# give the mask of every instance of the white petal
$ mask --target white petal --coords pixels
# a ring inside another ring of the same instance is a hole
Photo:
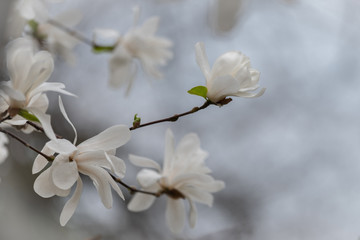
[[[236,93],[237,93],[240,88],[240,82],[230,75],[226,75],[224,76],[220,76],[212,79],[211,86],[209,84],[208,89],[207,97],[211,100],[211,101],[215,103],[223,99],[227,96],[232,96]]]
[[[173,158],[174,152],[174,137],[172,131],[169,129],[167,129],[165,137],[165,148],[164,159],[164,163],[163,167],[164,171],[166,171],[171,167],[171,163]]]
[[[32,174],[35,174],[41,171],[49,162],[48,160],[41,155],[39,154],[34,161],[32,169]],[[45,145],[41,151],[43,153],[47,155],[52,155],[54,152]]]
[[[140,184],[143,188],[147,188],[156,183],[161,177],[162,176],[158,173],[152,170],[148,169],[142,169],[137,175],[137,179]]]
[[[113,201],[112,197],[111,188],[107,180],[108,180],[109,175],[104,169],[97,167],[89,166],[84,164],[80,164],[79,167],[80,172],[84,174],[89,176],[92,179],[95,186],[96,187],[103,204],[108,209],[112,207],[112,203]]]
[[[199,189],[191,187],[184,187],[179,189],[179,191],[185,195],[188,198],[194,201],[205,204],[211,207],[213,202],[213,198],[212,194],[209,193]]]
[[[79,151],[82,152],[91,150],[92,151],[102,150],[106,151],[114,149],[119,147],[123,145],[128,142],[131,136],[131,134],[128,126],[124,125],[115,125],[105,130],[99,134],[85,141],[79,145],[78,146]]]
[[[63,154],[70,154],[78,149],[69,141],[65,139],[55,139],[50,141],[45,145],[49,148],[58,153]]]
[[[158,170],[159,171],[161,171],[161,168],[159,164],[153,160],[148,158],[135,155],[131,154],[129,154],[129,158],[130,162],[136,166],[147,168],[154,168]]]
[[[189,199],[188,198],[190,207],[189,212],[189,216],[188,214],[189,220],[189,224],[191,228],[194,228],[196,224],[197,214],[197,210],[195,205],[191,199]]]
[[[0,86],[2,91],[12,99],[19,101],[25,101],[26,99],[25,95],[21,92],[8,86],[9,85],[1,84]]]
[[[108,182],[115,191],[119,196],[122,200],[125,200],[124,196],[119,186],[112,177],[108,174],[105,176],[107,176],[107,180]]]
[[[77,141],[77,132],[75,127],[71,121],[70,120],[65,110],[61,97],[59,95],[59,104],[60,110],[67,122],[70,124],[74,131],[75,135],[73,143],[75,145]]]
[[[30,93],[29,96],[32,97],[36,95],[37,94],[48,91],[58,92],[59,93],[72,96],[77,96],[65,90],[62,89],[66,87],[65,86],[63,83],[51,82],[44,82]]]
[[[166,212],[166,218],[167,224],[171,231],[175,233],[179,233],[183,230],[185,222],[186,217],[185,214],[185,210],[184,203],[181,199],[176,200],[169,198],[168,197]]]
[[[71,188],[78,178],[79,177],[77,165],[75,161],[70,162],[66,161],[68,162],[59,162],[58,164],[54,162],[52,167],[53,169],[52,174],[52,178],[55,185],[56,186],[61,189],[65,190]],[[58,155],[56,159],[54,160],[56,161],[61,155]]]
[[[259,92],[255,93],[247,92],[239,92],[233,95],[239,96],[237,97],[241,97],[250,98],[259,97],[263,95],[266,89],[267,88],[262,88]]]
[[[49,139],[54,140],[52,139],[56,139],[56,137],[51,125],[51,117],[40,110],[36,108],[26,108],[26,110],[27,110],[36,116],[40,122],[45,132]]]
[[[160,18],[157,16],[153,17],[152,17],[146,20],[141,27],[142,33],[149,36],[150,35],[154,35],[157,30]]]
[[[81,181],[80,175],[77,180],[77,185],[75,190],[71,198],[68,200],[63,209],[60,216],[60,222],[61,226],[65,226],[66,224],[72,216],[73,215],[78,204],[80,199],[83,186],[82,179]]]
[[[208,57],[207,57],[205,49],[204,44],[203,42],[199,42],[195,44],[196,61],[201,70],[207,80],[209,77],[210,71],[210,67],[208,61]]]
[[[52,182],[51,175],[50,177],[51,169],[52,168],[48,168],[37,177],[34,183],[34,191],[39,195],[44,198],[48,198],[54,196],[55,194],[55,187]]]
[[[136,193],[131,200],[127,206],[128,210],[135,212],[138,212],[146,210],[153,204],[156,198],[157,197],[148,194]]]
[[[119,46],[115,48],[113,55],[110,60],[109,63],[110,79],[109,83],[111,87],[118,88],[125,86],[123,85],[128,85],[128,90],[129,90],[135,77],[136,71],[136,66],[131,55],[120,45],[117,45]]]
[[[48,79],[52,73],[54,68],[54,63],[52,57],[50,53],[46,51],[41,51],[37,53],[36,53],[33,58],[33,63],[31,67],[27,76],[26,83],[28,83],[23,85],[24,89],[27,93],[31,91],[37,87]]]

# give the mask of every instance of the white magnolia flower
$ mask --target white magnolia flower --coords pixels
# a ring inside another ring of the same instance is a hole
[[[135,11],[135,26],[127,32],[124,36],[120,37],[111,57],[109,65],[110,71],[110,85],[114,87],[120,87],[127,85],[128,91],[131,87],[136,73],[136,67],[134,59],[140,60],[142,67],[146,73],[156,78],[162,78],[162,73],[157,68],[166,64],[168,60],[172,58],[173,54],[169,49],[172,45],[172,42],[166,38],[156,36],[155,34],[157,30],[159,21],[159,17],[153,17],[145,21],[142,26],[136,26],[138,11]]]
[[[166,133],[166,143],[163,169],[154,161],[148,158],[130,155],[130,160],[134,165],[153,169],[143,169],[138,173],[137,178],[143,190],[154,192],[161,192],[166,194],[169,198],[167,199],[166,216],[167,222],[169,227],[172,232],[177,233],[181,232],[184,226],[186,216],[185,212],[184,199],[188,200],[190,207],[189,216],[189,222],[191,227],[195,227],[197,211],[194,202],[199,202],[212,207],[213,199],[212,193],[216,192],[224,188],[224,182],[216,180],[210,176],[211,170],[205,166],[204,161],[209,154],[200,148],[200,141],[197,135],[193,133],[186,134],[175,149],[174,144],[174,136],[169,128]],[[128,209],[132,211],[142,211],[148,209],[153,203],[156,197],[154,196],[141,193],[136,193],[129,204]]]
[[[60,223],[63,227],[74,213],[80,199],[83,185],[79,173],[89,176],[92,180],[100,196],[102,202],[106,208],[111,208],[113,200],[111,190],[111,186],[123,200],[124,197],[119,187],[107,171],[109,171],[121,178],[124,177],[126,167],[123,160],[115,156],[116,149],[129,141],[131,135],[128,127],[124,125],[117,125],[109,128],[76,146],[76,131],[74,127],[67,116],[61,102],[60,107],[64,116],[74,129],[75,133],[75,139],[73,143],[65,139],[50,140],[41,151],[48,155],[58,153],[52,163],[52,165],[38,176],[34,183],[34,189],[36,193],[42,197],[47,198],[51,197],[55,195],[64,197],[68,195],[73,185],[77,183],[76,188],[72,196],[65,205],[60,216]],[[42,156],[38,155],[33,164],[33,174],[38,173],[47,165],[48,161]]]
[[[32,41],[25,38],[18,38],[10,43],[7,50],[7,66],[10,77],[10,81],[5,82],[0,85],[0,106],[1,112],[8,111],[11,119],[3,122],[12,125],[23,126],[23,132],[30,132],[34,129],[25,125],[27,120],[18,115],[19,111],[25,110],[37,117],[45,131],[46,135],[51,139],[55,139],[55,135],[52,129],[49,115],[45,114],[49,104],[48,99],[44,92],[49,91],[53,91],[69,95],[74,95],[62,89],[65,87],[63,83],[49,82],[45,82],[50,76],[54,67],[52,56],[46,51],[34,52]]]
[[[264,92],[266,88],[263,88],[257,93],[252,92],[259,88],[258,82],[259,82],[260,73],[255,69],[251,68],[250,59],[239,51],[233,51],[227,52],[217,58],[211,70],[210,68],[204,46],[203,42],[199,42],[195,45],[196,55],[196,60],[206,79],[206,86],[208,90],[207,95],[208,99],[213,102],[216,103],[229,96],[247,97],[248,98],[261,96]]]
[[[8,139],[6,135],[4,133],[0,133],[0,164],[4,162],[8,156],[8,150],[6,146],[4,145],[8,143]]]

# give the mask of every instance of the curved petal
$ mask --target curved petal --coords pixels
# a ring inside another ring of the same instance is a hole
[[[157,197],[148,194],[136,193],[131,200],[127,206],[128,210],[135,212],[138,212],[146,210],[153,204],[156,198]]]
[[[259,92],[255,93],[247,92],[238,92],[235,94],[233,95],[240,97],[250,98],[259,97],[263,95],[266,89],[267,88],[262,88]]]
[[[184,203],[181,199],[176,200],[169,198],[168,198],[166,210],[166,218],[167,224],[171,231],[175,233],[179,233],[183,230],[186,216],[185,215],[185,208]]]
[[[77,141],[77,132],[75,127],[71,121],[70,120],[65,110],[61,97],[59,95],[59,104],[60,110],[66,120],[70,125],[73,128],[75,135],[73,143],[75,145]]]
[[[57,164],[54,162],[52,174],[52,179],[54,183],[54,185],[63,190],[70,189],[74,184],[78,178],[79,177],[77,165],[75,161],[71,161],[73,162],[60,162]]]
[[[147,188],[151,186],[157,182],[161,177],[162,176],[158,173],[152,170],[148,169],[142,169],[137,175],[137,179],[140,184],[143,188]]]
[[[208,57],[207,57],[205,49],[204,44],[203,42],[199,42],[195,44],[195,47],[196,61],[201,70],[207,80],[210,76],[210,67],[208,61]]]
[[[79,145],[78,146],[79,151],[82,152],[89,151],[89,150],[93,151],[102,150],[106,151],[114,149],[119,147],[123,145],[128,142],[131,136],[131,134],[128,126],[124,125],[115,125],[105,130],[99,134],[85,141]]]
[[[191,228],[194,228],[196,224],[197,214],[197,209],[195,205],[191,199],[188,199],[190,207],[189,213],[188,218],[189,216],[189,224]]]
[[[183,187],[178,190],[182,193],[188,198],[194,201],[208,205],[210,207],[211,207],[213,202],[213,195],[205,191],[201,190],[197,188],[191,187]]]
[[[92,179],[95,186],[96,187],[103,204],[108,209],[112,207],[112,203],[113,201],[112,197],[111,188],[107,180],[109,176],[109,174],[103,169],[98,167],[90,166],[84,164],[80,164],[79,167],[79,171],[84,174],[89,176]]]
[[[163,171],[167,171],[171,167],[172,161],[174,154],[174,137],[172,131],[169,129],[166,130],[165,139],[165,145],[164,160]]]
[[[132,164],[136,166],[147,168],[154,168],[158,170],[160,173],[161,169],[161,168],[159,164],[153,160],[148,158],[135,155],[131,154],[129,154],[129,159]]]
[[[64,91],[65,86],[63,83],[51,82],[45,82],[41,84],[41,85],[34,89],[29,93],[29,97],[32,97],[36,95],[37,94],[48,91],[58,92],[59,93],[71,96],[75,96],[75,97],[77,96],[73,94],[65,90]]]
[[[35,159],[32,168],[32,174],[35,174],[41,171],[49,162],[48,160],[41,155],[39,153]],[[41,151],[43,153],[47,155],[52,155],[54,152],[45,145]]]
[[[56,137],[51,125],[51,117],[43,112],[37,108],[33,108],[29,107],[30,108],[26,108],[26,109],[37,117],[41,124],[43,128],[45,133],[49,139],[54,140],[52,139],[56,139]]]
[[[62,154],[66,154],[68,155],[77,150],[77,148],[69,141],[65,139],[55,139],[50,141],[45,145],[49,148],[55,152]]]
[[[61,213],[60,218],[60,222],[61,226],[65,226],[66,224],[72,216],[73,215],[78,204],[80,199],[83,186],[82,179],[81,181],[80,175],[77,180],[77,185],[75,190],[72,196],[66,203]]]
[[[50,167],[40,174],[36,179],[34,183],[34,191],[40,196],[44,198],[48,198],[54,196],[55,194],[55,187],[52,182],[51,176],[50,175],[51,171],[51,167]]]
[[[24,90],[26,93],[30,93],[30,92],[48,79],[52,73],[54,68],[54,63],[52,57],[50,53],[46,51],[39,51],[41,52],[36,53],[33,58],[33,63],[30,69],[26,79],[26,84],[24,84]]]
[[[126,50],[123,46],[119,44],[115,49],[113,55],[110,59],[109,63],[110,79],[109,83],[111,87],[118,88],[119,88],[127,84],[129,89],[135,77],[136,71],[136,66],[134,63],[132,56]]]
[[[249,65],[250,61],[245,55],[239,52],[235,51],[231,51],[223,54],[216,60],[214,64],[210,74],[212,78],[215,78],[229,74],[232,75],[239,71],[241,68]]]
[[[223,75],[225,76],[220,76],[212,79],[211,85],[208,86],[208,91],[207,96],[211,101],[215,103],[223,99],[227,96],[229,96],[233,95],[239,91],[240,87],[240,82],[230,75]]]

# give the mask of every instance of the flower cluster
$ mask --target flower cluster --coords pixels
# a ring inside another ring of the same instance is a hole
[[[141,190],[122,182],[126,171],[125,161],[116,156],[116,151],[131,139],[131,130],[166,121],[175,121],[180,117],[190,114],[212,105],[224,105],[229,96],[247,97],[251,98],[260,96],[265,92],[264,88],[257,91],[260,73],[251,67],[249,58],[237,51],[228,52],[220,56],[210,69],[203,42],[195,45],[196,60],[206,79],[206,86],[195,87],[190,93],[202,96],[207,100],[201,107],[194,108],[190,111],[157,121],[141,124],[141,119],[135,115],[133,127],[121,124],[110,127],[93,137],[77,145],[77,132],[66,112],[60,97],[59,102],[60,111],[66,120],[74,129],[75,137],[72,142],[56,134],[52,128],[50,115],[46,113],[50,104],[46,92],[50,91],[72,96],[73,94],[65,90],[65,85],[57,82],[47,82],[55,68],[52,54],[59,55],[74,61],[71,50],[78,41],[74,39],[74,32],[61,25],[71,26],[80,21],[79,15],[72,13],[63,14],[54,19],[50,19],[45,0],[17,0],[16,9],[31,29],[32,38],[17,38],[7,45],[7,66],[10,80],[0,83],[0,164],[8,157],[8,151],[5,146],[8,142],[7,134],[39,154],[33,162],[32,174],[39,174],[34,183],[34,190],[40,197],[49,198],[54,196],[67,197],[75,187],[73,194],[66,203],[60,215],[60,224],[64,227],[73,215],[79,202],[83,186],[81,174],[89,177],[97,190],[103,205],[107,208],[111,208],[113,204],[112,189],[124,200],[119,184],[127,188],[134,195],[128,205],[128,209],[135,212],[144,211],[152,205],[157,197],[163,195],[167,196],[166,215],[167,224],[172,232],[179,233],[183,230],[187,217],[191,228],[195,226],[197,218],[196,202],[212,207],[213,201],[213,194],[223,189],[225,185],[224,181],[215,180],[211,175],[211,171],[204,163],[209,154],[200,147],[200,140],[197,134],[191,133],[184,136],[176,147],[173,134],[169,128],[166,132],[164,161],[162,168],[155,160],[130,154],[129,159],[132,164],[143,168],[137,175]],[[131,88],[136,71],[135,59],[139,60],[146,73],[158,78],[162,76],[158,68],[166,64],[173,56],[170,50],[172,42],[165,38],[156,36],[159,20],[158,16],[148,19],[140,26],[136,25],[140,12],[135,11],[135,25],[123,36],[114,31],[96,31],[90,45],[94,51],[111,51],[110,66],[110,85],[119,87],[127,84],[127,90]],[[5,129],[11,127],[29,134],[35,129],[44,133],[49,139],[40,151]],[[102,45],[97,42],[102,37],[111,41],[110,45]],[[189,205],[189,213],[186,217],[185,202]],[[47,0],[51,2],[58,2],[62,0]]]

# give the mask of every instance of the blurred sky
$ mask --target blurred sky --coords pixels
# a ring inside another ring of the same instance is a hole
[[[212,106],[195,114],[180,119],[175,123],[167,123],[136,130],[127,146],[118,150],[118,154],[129,164],[125,181],[136,185],[135,174],[139,169],[130,165],[127,158],[129,153],[150,157],[162,163],[165,131],[170,126],[178,141],[187,133],[196,131],[202,142],[202,148],[210,153],[207,163],[213,171],[214,178],[226,181],[227,187],[216,195],[213,208],[200,206],[196,229],[185,229],[184,236],[176,238],[165,227],[164,196],[149,211],[142,213],[128,213],[123,202],[114,195],[116,204],[112,210],[106,210],[102,205],[92,184],[86,187],[77,210],[66,228],[60,227],[58,218],[65,199],[41,199],[31,190],[35,176],[31,176],[31,159],[35,156],[13,141],[10,148],[15,154],[1,167],[0,202],[0,239],[51,239],[88,239],[99,235],[104,239],[180,239],[319,240],[358,239],[360,235],[360,72],[359,64],[360,56],[360,2],[356,0],[332,0],[322,1],[300,0],[241,0],[234,1],[196,0],[132,0],[86,0],[68,1],[54,6],[54,13],[74,8],[82,12],[83,20],[75,29],[90,37],[94,28],[112,28],[124,33],[131,27],[133,18],[131,9],[136,3],[142,7],[140,23],[154,15],[160,16],[159,34],[174,41],[174,57],[163,70],[165,78],[160,81],[147,76],[140,70],[130,95],[126,97],[124,89],[111,89],[108,84],[108,54],[95,55],[84,43],[76,48],[77,63],[75,67],[58,60],[51,81],[64,82],[68,90],[76,94],[79,98],[63,97],[65,107],[83,139],[94,135],[114,124],[131,124],[135,112],[146,122],[184,112],[203,103],[201,98],[189,95],[185,92],[196,85],[204,85],[204,78],[195,61],[194,43],[204,41],[211,65],[225,51],[238,50],[250,57],[253,67],[261,72],[260,84],[268,89],[262,97],[254,99],[234,98],[231,103],[220,108]],[[74,134],[59,113],[56,94],[50,94],[55,131],[72,139]]]

